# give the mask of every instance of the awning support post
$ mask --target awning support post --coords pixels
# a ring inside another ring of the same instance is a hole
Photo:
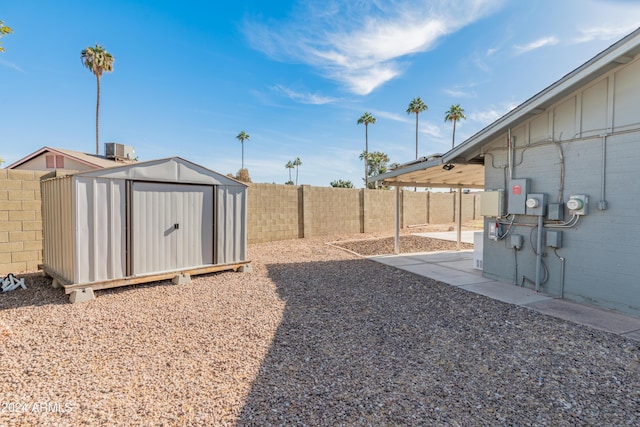
[[[394,254],[398,255],[400,252],[399,244],[400,234],[400,187],[396,186],[396,195],[395,218],[395,229],[394,250]]]

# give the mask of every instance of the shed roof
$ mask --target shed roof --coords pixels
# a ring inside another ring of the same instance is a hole
[[[247,187],[246,184],[233,178],[218,173],[179,157],[172,157],[154,160],[101,169],[79,172],[71,175],[75,177],[94,177],[114,179],[124,179],[153,181],[164,182],[182,182],[198,184],[215,185],[230,185]]]
[[[484,158],[482,148],[499,136],[545,110],[571,93],[595,80],[615,68],[630,62],[640,53],[640,27],[585,63],[521,104],[456,147],[442,155],[437,155],[404,164],[389,172],[379,175],[377,179],[383,181],[388,185],[441,187],[482,187],[484,183],[484,174],[483,170]]]

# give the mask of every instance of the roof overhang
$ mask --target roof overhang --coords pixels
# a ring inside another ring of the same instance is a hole
[[[550,107],[577,90],[594,81],[612,70],[633,60],[640,52],[640,27],[634,31],[540,92],[530,98],[453,149],[443,155],[443,161],[450,162],[460,159],[470,159],[481,156],[483,146],[501,135],[518,126],[536,115],[544,113]]]
[[[546,112],[550,107],[572,93],[614,69],[631,61],[640,54],[640,27],[559,80],[521,104],[450,151],[404,164],[384,174],[379,175],[376,179],[390,186],[447,188],[455,187],[484,188],[484,161],[483,148],[487,144],[536,115]]]

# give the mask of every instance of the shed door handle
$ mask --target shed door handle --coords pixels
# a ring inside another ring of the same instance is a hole
[[[174,224],[174,229],[177,230],[179,229],[179,224],[177,223]]]

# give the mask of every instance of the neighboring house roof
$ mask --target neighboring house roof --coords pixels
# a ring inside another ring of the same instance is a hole
[[[48,153],[61,155],[94,168],[104,168],[122,165],[124,162],[109,159],[104,156],[89,154],[67,149],[55,148],[45,146],[38,150],[17,161],[6,167],[6,169],[14,169],[27,162],[43,154]]]
[[[503,116],[443,155],[427,157],[408,163],[377,177],[388,185],[412,186],[416,183],[431,187],[430,183],[443,183],[466,187],[474,187],[485,180],[479,181],[478,167],[483,164],[482,148],[496,138],[550,107],[578,89],[592,82],[613,69],[630,62],[640,53],[640,27],[585,63],[521,104]],[[466,173],[465,168],[470,168],[472,173]],[[449,169],[443,169],[446,164]]]

